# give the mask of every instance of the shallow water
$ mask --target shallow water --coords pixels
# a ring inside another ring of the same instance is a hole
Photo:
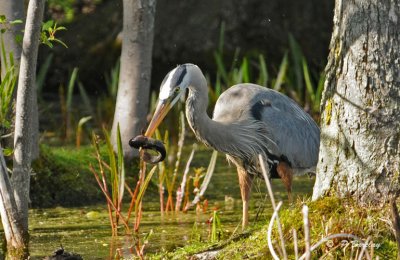
[[[30,215],[31,253],[32,259],[42,259],[45,255],[49,255],[61,245],[68,251],[78,253],[85,259],[111,259],[115,254],[115,248],[125,248],[129,254],[129,249],[134,243],[131,237],[121,237],[116,240],[112,240],[106,209],[104,205],[78,208],[59,208],[31,210]],[[207,241],[209,229],[207,221],[212,215],[213,208],[218,208],[225,239],[241,225],[241,204],[237,182],[233,171],[225,176],[215,176],[213,184],[209,187],[209,191],[206,195],[210,202],[207,213],[197,213],[193,210],[186,213],[166,213],[162,216],[159,210],[159,203],[153,200],[158,194],[149,194],[143,206],[144,212],[140,229],[140,237],[143,238],[151,229],[153,233],[145,249],[146,254],[172,250],[190,243],[193,239]],[[263,222],[269,219],[272,212],[269,200],[265,198],[264,184],[260,182],[254,186],[250,208],[250,223]],[[294,198],[300,198],[304,196],[309,196],[312,189],[313,179],[303,176],[294,179]],[[280,180],[273,180],[274,193],[276,200],[286,200],[286,194]],[[231,179],[232,184],[226,182]],[[254,219],[257,214],[259,219]],[[228,196],[226,202],[224,196]]]
[[[159,210],[159,194],[148,192],[144,195],[143,214],[139,236],[142,240],[152,229],[152,233],[145,248],[146,253],[169,251],[188,244],[192,241],[209,241],[209,226],[207,222],[213,214],[213,209],[217,207],[223,231],[223,238],[227,238],[235,231],[240,230],[241,218],[242,213],[239,187],[235,168],[228,166],[223,156],[219,156],[215,171],[205,195],[208,202],[208,210],[204,213],[196,213],[194,209],[186,213],[166,213],[162,216]],[[36,209],[30,210],[30,232],[31,238],[30,247],[31,259],[40,259],[51,254],[62,245],[66,251],[78,253],[85,259],[113,259],[116,253],[115,248],[125,248],[124,252],[129,255],[129,248],[134,244],[133,237],[121,237],[115,240],[111,236],[111,231],[105,204],[95,206],[72,208],[64,208],[60,207],[48,209]],[[269,219],[272,213],[269,198],[265,197],[266,191],[264,181],[257,180],[253,187],[250,208],[250,226],[259,221],[263,223]],[[293,193],[295,199],[310,196],[315,179],[307,176],[294,178]],[[287,201],[287,194],[280,180],[272,180],[275,199]],[[208,160],[211,153],[198,153],[199,160],[193,160],[191,167],[205,166],[203,162]]]

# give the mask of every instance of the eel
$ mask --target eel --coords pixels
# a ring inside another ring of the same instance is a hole
[[[139,149],[143,149],[143,152],[141,153],[141,157],[144,161],[148,163],[155,164],[164,160],[166,156],[166,150],[164,145],[162,141],[141,135],[139,135],[129,140],[129,144],[132,148]],[[155,151],[159,154],[155,156],[153,155],[152,155],[145,150],[150,150]]]

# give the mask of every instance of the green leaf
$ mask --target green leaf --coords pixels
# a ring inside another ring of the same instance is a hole
[[[53,38],[52,41],[54,41],[60,44],[66,48],[68,48],[68,46],[62,41],[56,38]]]
[[[260,54],[259,57],[259,73],[258,84],[266,87],[268,83],[268,72],[266,64],[264,55]]]
[[[3,151],[4,156],[11,156],[13,153],[13,149],[11,148],[4,148]]]
[[[63,26],[58,26],[60,27],[56,27],[56,29],[57,31],[62,30],[67,30],[67,28]]]
[[[110,171],[110,175],[112,194],[112,199],[114,204],[117,205],[118,195],[118,174],[117,165],[115,157],[114,151],[109,134],[105,127],[103,127],[103,133],[105,138],[107,149],[109,160]]]
[[[303,56],[302,60],[303,74],[306,87],[306,90],[310,98],[312,103],[316,102],[315,101],[315,95],[314,88],[312,84],[308,67],[307,63],[305,58]]]
[[[42,24],[42,31],[49,31],[49,29],[53,27],[54,23],[54,22],[53,20],[50,20],[46,21],[46,22]]]
[[[125,185],[125,171],[124,156],[122,143],[121,139],[120,126],[118,122],[117,127],[117,150],[118,174],[118,203],[122,203]]]
[[[242,78],[241,82],[248,83],[250,82],[250,76],[248,59],[245,57],[244,57],[242,62],[240,70],[241,72]]]
[[[68,86],[67,93],[66,107],[67,111],[71,112],[72,101],[73,91],[77,77],[78,72],[78,68],[75,67],[73,70],[72,74],[71,74]]]
[[[141,187],[136,200],[135,207],[135,212],[139,211],[138,210],[139,205],[147,188],[152,177],[157,167],[158,166],[153,166],[153,167],[146,177],[144,182]]]
[[[277,78],[273,88],[278,91],[281,89],[281,85],[283,84],[286,77],[288,66],[288,53],[286,52],[284,56],[280,65],[280,66]]]
[[[13,25],[17,24],[21,24],[24,22],[22,20],[18,19],[16,20],[10,21],[10,24]]]
[[[2,23],[2,24],[6,22],[6,16],[4,15],[0,15],[0,23]]]
[[[16,34],[15,36],[15,40],[17,44],[21,44],[23,39],[23,35],[21,34]]]

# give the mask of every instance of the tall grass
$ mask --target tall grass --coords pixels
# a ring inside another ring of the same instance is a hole
[[[306,59],[299,45],[292,35],[289,33],[289,50],[285,52],[275,77],[271,76],[264,55],[260,54],[254,55],[241,55],[239,48],[235,51],[230,62],[226,62],[224,51],[224,23],[221,27],[218,49],[214,53],[214,59],[217,70],[214,83],[210,83],[210,102],[213,106],[220,94],[230,86],[241,83],[254,83],[280,91],[290,96],[294,99],[312,114],[318,118],[320,101],[323,89],[324,79],[324,74],[311,73]]]
[[[2,60],[4,66],[3,66],[5,70],[4,75],[1,79],[0,86],[0,141],[3,135],[7,134],[11,125],[11,119],[9,114],[12,109],[13,95],[15,87],[17,80],[17,72],[14,65],[14,60],[13,53],[8,53],[6,52],[2,33],[0,33],[0,48]]]
[[[92,143],[95,151],[95,155],[98,161],[98,170],[92,165],[88,165],[106,199],[112,233],[113,237],[118,235],[118,226],[120,220],[123,224],[127,233],[131,231],[127,220],[122,214],[122,199],[124,194],[125,180],[125,167],[124,163],[119,128],[117,131],[117,144],[118,150],[116,159],[113,148],[111,144],[109,135],[107,131],[103,129],[108,155],[108,163],[103,159],[100,153],[100,140],[98,136],[93,133],[92,136]]]

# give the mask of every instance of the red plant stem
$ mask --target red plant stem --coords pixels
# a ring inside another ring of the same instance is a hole
[[[90,163],[90,168],[92,172],[95,176],[99,186],[100,188],[104,188],[103,194],[104,192],[105,196],[109,195],[107,187],[106,179],[105,177],[103,165],[109,169],[110,171],[110,167],[101,159],[101,156],[98,149],[95,149],[96,153],[96,158],[98,162],[102,179],[102,186],[100,183],[97,172],[96,172],[91,164]],[[110,222],[112,230],[112,236],[118,235],[117,234],[117,226],[112,215],[112,209],[110,204],[108,200],[107,201],[107,207],[109,215]]]
[[[168,212],[170,208],[171,212],[172,210],[172,205],[171,207],[172,200],[172,196],[168,195],[167,200],[165,207],[165,212]]]
[[[110,204],[108,200],[107,201],[107,206],[110,222],[111,227],[112,231],[112,236],[115,236],[116,234],[116,229],[114,221],[112,214],[112,209]],[[108,193],[107,189],[104,189],[104,187],[102,187],[102,185],[98,176],[98,174],[94,169],[92,165],[90,164],[89,166],[91,171],[94,175],[97,182],[100,188],[104,194],[106,196],[107,196],[106,193]]]
[[[159,187],[160,203],[160,210],[162,216],[164,213],[164,191],[163,187],[162,182],[159,183]]]
[[[142,213],[142,199],[140,199],[138,206],[135,211],[135,220],[134,231],[138,233],[140,225]],[[146,164],[143,160],[141,160],[140,165],[139,179],[137,187],[138,191],[139,190],[141,189],[139,188],[145,180]],[[141,159],[143,156],[143,151],[141,151]],[[136,200],[135,203],[136,205]]]
[[[131,200],[128,212],[127,220],[129,221],[131,214],[132,211],[135,204],[136,200],[139,190],[140,184],[140,180],[138,180],[134,191],[133,194],[131,190],[128,186],[128,190],[130,194],[132,199]]]
[[[120,211],[118,211],[111,199],[107,190],[107,189],[102,186],[100,180],[95,172],[95,171],[91,165],[90,166],[90,170],[94,173],[96,180],[97,181],[100,188],[105,196],[106,199],[108,203],[116,213],[121,219],[123,223],[126,228],[128,233],[130,232],[130,230],[129,226],[126,221],[122,215]]]

